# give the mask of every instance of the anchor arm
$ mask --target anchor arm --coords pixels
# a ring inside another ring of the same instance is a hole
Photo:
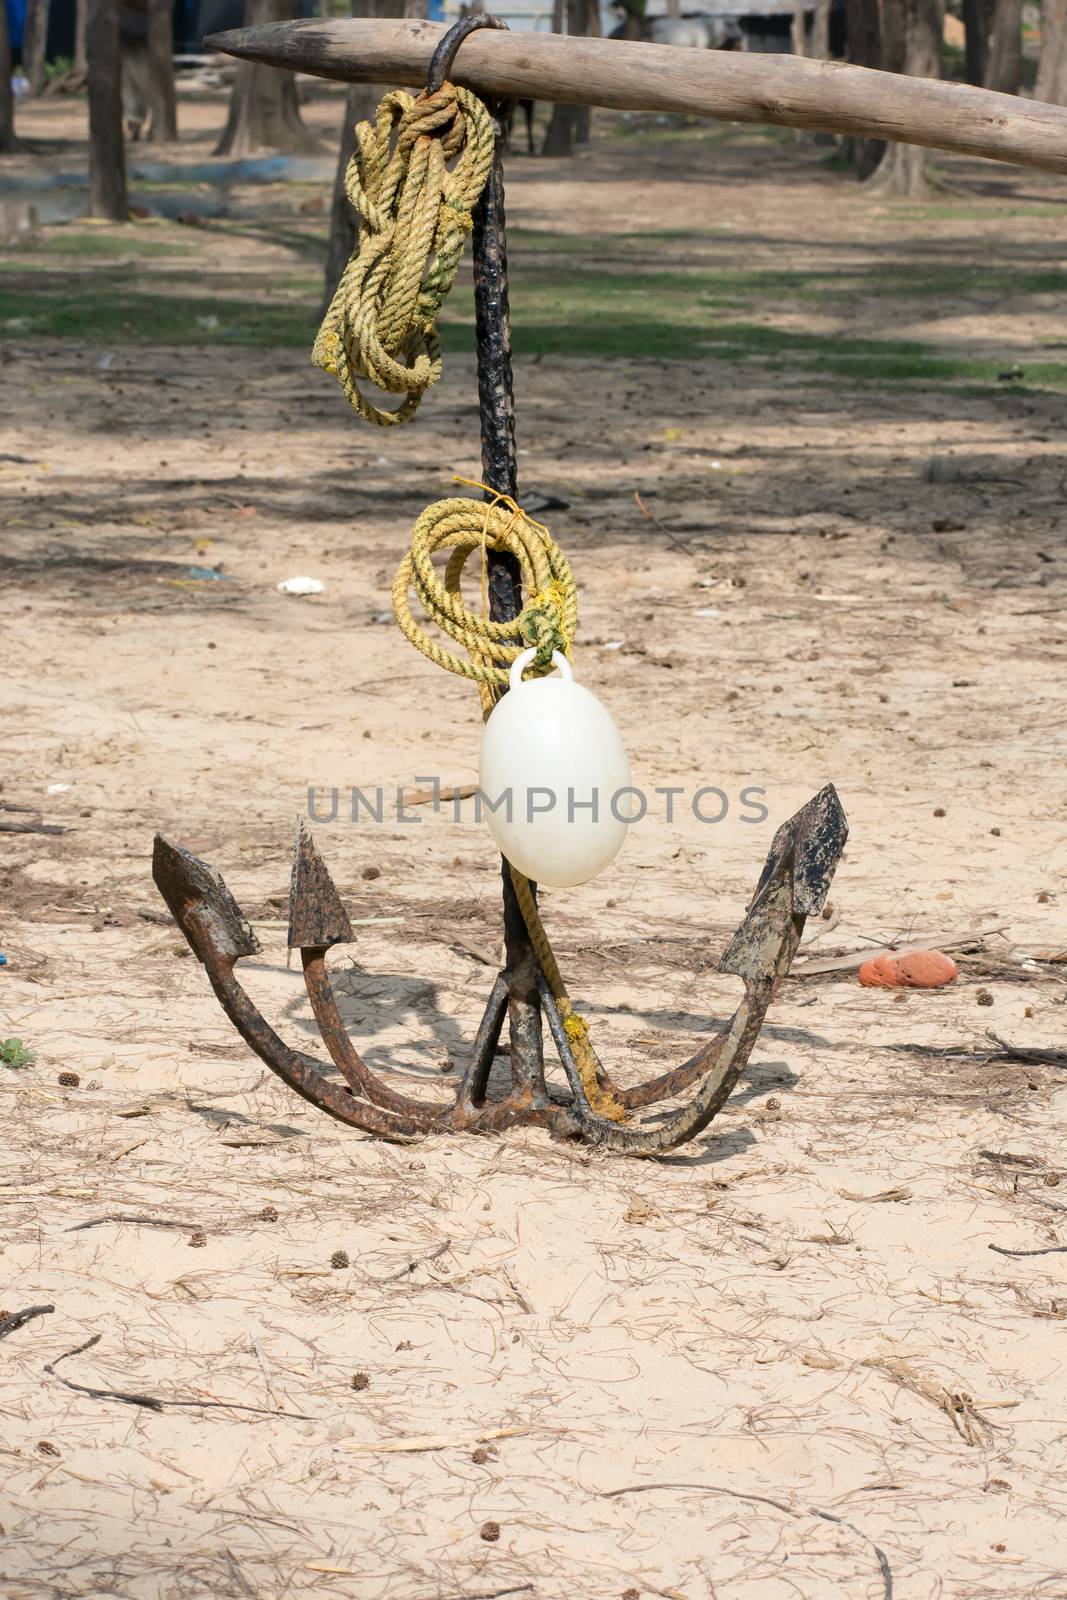
[[[156,834],[153,856],[153,879],[189,945],[203,965],[221,1006],[240,1035],[266,1066],[300,1096],[338,1120],[394,1142],[408,1142],[424,1131],[414,1120],[398,1118],[358,1100],[326,1079],[313,1058],[293,1050],[275,1033],[234,976],[238,959],[258,953],[259,943],[220,875],[186,850]]]
[[[326,965],[326,953],[333,945],[355,941],[351,922],[327,868],[301,818],[297,824],[290,892],[289,947],[300,949],[306,988],[319,1031],[330,1055],[355,1095],[363,1096],[374,1106],[401,1115],[425,1130],[451,1110],[447,1105],[422,1103],[387,1087],[362,1060],[342,1021]]]
[[[689,1064],[631,1092],[628,1106],[648,1104],[654,1090],[675,1093],[694,1079],[698,1070],[711,1067],[693,1101],[654,1127],[636,1127],[596,1117],[589,1106],[565,1031],[548,984],[542,979],[541,996],[553,1037],[571,1087],[581,1134],[593,1142],[633,1156],[653,1156],[665,1153],[699,1134],[724,1106],[747,1061],[779,983],[789,971],[808,915],[821,909],[847,838],[847,823],[834,787],[830,784],[777,831],[753,900],[721,961],[719,969],[742,976],[746,991],[725,1033],[709,1043]]]

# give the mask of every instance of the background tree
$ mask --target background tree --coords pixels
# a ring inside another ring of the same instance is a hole
[[[13,153],[17,147],[14,126],[14,97],[12,83],[12,58],[8,18],[4,0],[0,0],[0,154]]]
[[[360,121],[373,120],[376,107],[388,86],[371,84],[351,84],[347,93],[332,200],[325,277],[323,311],[329,306],[342,273],[356,246],[359,223],[348,201],[344,181],[347,167],[355,148],[355,127]],[[426,0],[350,0],[351,15],[355,17],[398,18],[426,16]]]
[[[875,69],[882,66],[882,7],[879,0],[846,0],[847,59],[854,65]],[[848,137],[843,142],[844,152],[861,181],[868,178],[877,167],[884,154],[885,141]]]
[[[904,73],[912,76],[933,78],[940,77],[945,7],[945,0],[886,0],[883,9],[883,69]],[[928,192],[929,185],[926,173],[926,152],[919,146],[890,142],[870,182],[892,194],[920,196]]]
[[[1021,88],[1022,70],[1022,20],[1023,0],[993,0],[988,52],[984,81],[985,87],[1007,93],[1017,94]]]
[[[49,0],[28,0],[23,27],[22,50],[22,70],[29,83],[31,95],[38,95],[42,92],[46,78],[46,55],[49,14]]]
[[[588,142],[590,125],[590,112],[587,106],[568,105],[556,102],[553,106],[541,153],[547,157],[572,156],[575,144]],[[555,0],[553,11],[553,32],[583,36],[591,31],[591,15],[595,4],[588,0]],[[628,23],[631,14],[628,9],[627,14]]]
[[[639,41],[643,39],[646,7],[647,0],[619,0],[619,7],[624,11],[624,20],[622,38],[633,41]],[[563,31],[554,24],[554,31]]]
[[[87,70],[87,51],[86,47],[88,12],[88,0],[75,0],[75,24],[73,69],[75,73],[85,74]]]
[[[1021,83],[1022,59],[1022,18],[1023,0],[963,0],[963,19],[965,27],[965,59],[967,80],[973,84],[1009,93],[1018,93]]]
[[[1036,99],[1055,104],[1067,104],[1067,0],[1043,0],[1041,19],[1041,51],[1034,94]]]
[[[227,123],[214,153],[218,155],[244,156],[258,149],[271,149],[291,153],[316,153],[321,148],[301,119],[294,75],[290,71],[243,61],[238,66],[231,97]],[[297,0],[248,0],[244,24],[250,27],[294,19],[297,14]]]
[[[967,82],[982,87],[985,81],[992,8],[992,0],[962,0],[962,17],[965,33],[965,74]]]
[[[830,59],[830,22],[831,0],[816,0],[811,31],[811,55],[817,59]]]
[[[173,58],[174,0],[147,0],[148,25],[147,30],[148,130],[148,139],[152,142],[173,142],[178,138],[176,93]]]
[[[89,100],[89,145],[90,215],[126,222],[129,216],[126,184],[125,153],[123,140],[118,0],[88,0],[87,36],[86,41]]]

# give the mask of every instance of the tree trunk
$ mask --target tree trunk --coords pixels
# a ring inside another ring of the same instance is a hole
[[[49,0],[28,0],[23,27],[22,52],[22,70],[29,83],[31,95],[40,95],[44,87],[46,76],[45,66],[49,15]]]
[[[885,11],[897,10],[901,25],[885,36],[890,52],[883,63],[885,70],[904,72],[913,77],[937,78],[941,76],[941,59],[944,23],[945,0],[890,0]],[[919,146],[890,143],[881,162],[868,184],[888,194],[917,198],[929,193],[926,169],[926,152]]]
[[[623,38],[630,41],[640,41],[645,37],[644,28],[646,0],[620,0],[620,4],[625,13]],[[553,31],[561,32],[562,28],[556,26],[554,20]],[[555,0],[558,7],[559,0]]]
[[[1034,94],[1036,99],[1053,104],[1067,104],[1067,0],[1043,0],[1041,20],[1041,52]]]
[[[881,7],[878,0],[846,0],[846,19],[848,60],[855,65],[877,69],[882,63]],[[873,173],[884,155],[886,146],[884,141],[849,136],[844,143],[845,155],[854,168],[857,178],[863,181]],[[891,0],[896,5],[904,0]]]
[[[573,155],[575,142],[587,142],[589,135],[589,112],[587,107],[557,102],[553,107],[541,152],[546,157],[568,157]],[[553,12],[553,32],[581,36],[586,33],[588,24],[586,0],[555,0]]]
[[[984,86],[988,59],[993,0],[963,0],[962,13],[965,30],[965,72],[967,81],[976,86]]]
[[[148,98],[148,141],[153,142],[175,142],[178,136],[176,96],[173,57],[173,24],[174,0],[148,0],[147,56]]]
[[[584,36],[600,36],[600,27],[597,0],[578,0],[575,6],[578,16],[577,31]],[[591,107],[587,104],[582,104],[575,107],[574,134],[574,142],[581,145],[588,144],[591,134]]]
[[[830,59],[830,22],[831,0],[816,0],[811,39],[811,54],[816,59]]]
[[[12,58],[8,17],[4,0],[0,0],[0,154],[12,154],[17,148],[14,126],[14,97],[12,85]]]
[[[125,156],[123,140],[118,0],[88,0],[87,51],[89,102],[89,129],[90,215],[125,222],[129,215],[126,185]]]
[[[87,58],[86,43],[89,0],[75,0],[75,34],[73,68],[76,73],[87,74]]]
[[[984,87],[1005,93],[1017,94],[1021,88],[1022,65],[1022,0],[993,0],[988,56],[985,69]]]
[[[355,148],[355,127],[361,121],[373,119],[377,104],[386,90],[384,86],[372,84],[351,84],[347,93],[331,206],[322,315],[328,309],[343,271],[355,250],[358,237],[358,220],[348,201],[345,185],[345,174]],[[426,0],[350,0],[351,16],[417,18],[426,16]]]
[[[245,156],[258,149],[270,149],[297,154],[319,153],[320,146],[301,120],[294,76],[291,72],[242,61],[238,68],[231,96],[228,121],[214,153],[218,155]],[[250,28],[269,23],[293,20],[296,9],[295,0],[248,0],[244,24]]]

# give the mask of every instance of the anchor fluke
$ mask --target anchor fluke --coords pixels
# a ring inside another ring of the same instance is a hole
[[[793,910],[806,916],[816,914],[822,909],[848,836],[848,824],[834,785],[827,784],[775,833],[764,874],[769,878],[775,861],[793,854]]]
[[[291,880],[288,940],[289,949],[324,949],[339,943],[352,942],[354,937],[349,917],[331,877],[302,819],[298,821]]]
[[[767,960],[767,946],[779,940],[783,918],[795,918],[801,927],[808,916],[821,911],[848,836],[848,824],[834,785],[827,785],[776,831],[750,907],[719,962],[719,971],[753,979],[771,970]]]
[[[220,874],[182,846],[169,841],[156,833],[153,852],[153,880],[187,941],[200,960],[204,961],[207,948],[222,957],[234,960],[259,953],[260,944]]]

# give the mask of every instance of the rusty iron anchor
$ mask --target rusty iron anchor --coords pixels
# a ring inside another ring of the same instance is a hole
[[[320,1061],[286,1045],[252,1002],[235,973],[238,961],[259,952],[259,942],[219,873],[179,845],[155,836],[153,879],[235,1029],[267,1067],[303,1098],[340,1121],[383,1139],[404,1143],[436,1132],[494,1132],[526,1124],[632,1156],[658,1156],[696,1137],[722,1109],[746,1064],[775,991],[791,966],[807,917],[821,910],[847,837],[847,822],[833,785],[827,785],[776,832],[757,890],[718,967],[742,978],[745,991],[730,1023],[680,1067],[641,1085],[617,1088],[599,1061],[597,1076],[628,1114],[680,1096],[698,1084],[694,1099],[650,1124],[609,1120],[591,1108],[553,993],[530,942],[506,861],[501,861],[506,962],[492,989],[453,1101],[433,1103],[400,1093],[383,1082],[362,1060],[342,1022],[326,963],[329,949],[353,939],[351,920],[306,827],[298,827],[290,893],[289,948],[300,950],[306,987],[317,1026],[341,1081],[326,1074]],[[483,481],[488,490],[518,499],[517,487],[502,159],[509,106],[500,100],[489,103],[497,133],[490,176],[474,214],[473,254]],[[523,609],[518,561],[509,553],[488,551],[488,587],[491,619],[509,621]],[[504,26],[483,14],[465,19],[446,34],[434,54],[428,83],[439,88],[463,39],[476,28]],[[490,1073],[506,1017],[509,1027],[511,1080],[509,1092],[497,1099],[489,1095]],[[542,1019],[560,1057],[568,1092],[551,1090],[545,1078]]]
[[[614,1090],[626,1110],[639,1110],[700,1086],[691,1102],[651,1125],[606,1120],[591,1109],[551,992],[543,974],[535,975],[534,1001],[529,998],[528,974],[505,967],[495,981],[453,1102],[432,1104],[390,1089],[362,1060],[341,1019],[326,962],[329,948],[354,939],[347,912],[308,831],[301,825],[294,851],[288,945],[300,950],[306,987],[317,1026],[344,1085],[326,1076],[319,1061],[287,1046],[254,1005],[236,976],[237,961],[258,952],[260,944],[220,875],[179,845],[156,835],[152,875],[178,926],[205,969],[222,1008],[247,1044],[289,1087],[328,1114],[367,1133],[403,1143],[433,1132],[494,1132],[526,1123],[625,1154],[648,1157],[665,1153],[702,1133],[725,1103],[748,1060],[772,998],[791,965],[808,917],[821,910],[847,837],[847,823],[834,787],[829,784],[777,831],[752,902],[719,963],[719,971],[741,977],[745,991],[729,1024],[677,1069],[641,1085]],[[523,1003],[511,1011],[511,1091],[499,1100],[488,1097],[489,1073],[516,985]],[[539,1011],[542,1007],[571,1092],[566,1099],[553,1094],[545,1081]],[[538,1018],[535,1028],[525,1026],[531,1009]]]

